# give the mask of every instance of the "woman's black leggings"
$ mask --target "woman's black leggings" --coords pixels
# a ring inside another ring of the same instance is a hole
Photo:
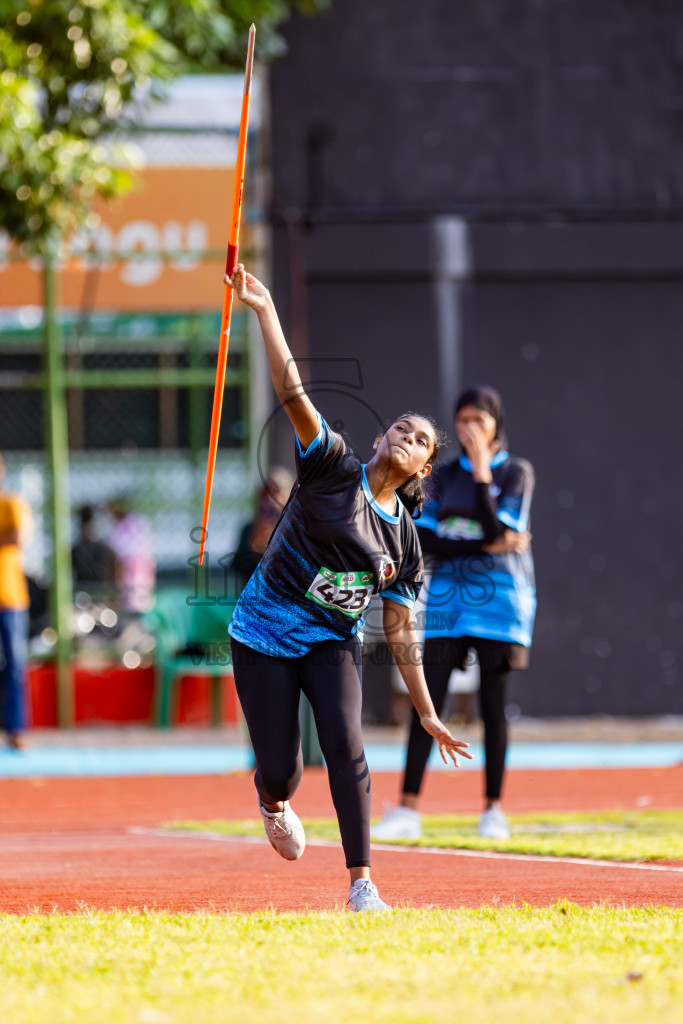
[[[505,712],[506,696],[506,685],[510,672],[508,666],[489,667],[480,665],[480,683],[479,698],[484,730],[486,798],[492,800],[500,799],[504,773],[508,737]],[[423,659],[426,682],[437,713],[441,715],[447,696],[449,679],[453,668],[461,667],[457,658],[448,657],[448,640],[440,639],[434,642],[426,640]],[[403,784],[403,793],[419,795],[433,740],[420,724],[418,715],[413,708],[411,719]]]
[[[361,654],[358,640],[353,638],[347,641],[328,641],[317,644],[304,656],[297,658],[273,657],[259,653],[234,640],[231,645],[236,688],[248,728],[256,762],[255,786],[262,801],[271,804],[290,799],[298,788],[303,772],[299,718],[300,692],[304,693],[312,707],[321,749],[327,766],[330,789],[338,818],[347,867],[370,866],[370,777],[363,747],[361,724]]]

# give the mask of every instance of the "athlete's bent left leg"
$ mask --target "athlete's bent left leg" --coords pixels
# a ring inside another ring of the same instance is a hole
[[[262,802],[270,806],[291,799],[301,780],[303,768],[300,746],[299,706],[300,690],[297,669],[299,660],[273,657],[257,652],[233,639],[231,645],[236,689],[245,718],[256,761],[255,784]]]

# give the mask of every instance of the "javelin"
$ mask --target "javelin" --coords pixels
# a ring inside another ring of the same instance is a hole
[[[203,510],[199,560],[200,566],[203,562],[217,451],[226,374],[230,327],[233,301],[233,290],[226,282],[224,289],[220,336],[215,383]],[[234,184],[230,230],[227,251],[225,272],[228,277],[232,276],[237,262],[239,243],[239,234],[245,174],[248,123],[254,52],[255,24],[249,28],[248,46],[240,122]]]

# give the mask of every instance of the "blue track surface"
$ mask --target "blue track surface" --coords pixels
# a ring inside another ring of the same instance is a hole
[[[190,744],[123,746],[39,746],[37,742],[22,754],[0,749],[0,778],[158,775],[200,775],[247,771],[251,769],[250,750],[244,745]],[[512,769],[551,769],[649,767],[665,767],[683,762],[683,742],[650,742],[635,744],[612,743],[518,742],[510,746],[507,765]],[[397,771],[403,768],[403,745],[395,743],[368,743],[365,750],[372,771]],[[462,760],[464,770],[480,770],[483,765],[483,752],[480,744],[473,744],[470,749],[474,756],[473,762]],[[429,767],[446,770],[435,750]]]

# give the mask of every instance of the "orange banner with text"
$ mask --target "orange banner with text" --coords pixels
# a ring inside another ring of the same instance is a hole
[[[169,312],[220,307],[234,173],[232,168],[151,167],[136,175],[134,189],[127,197],[107,203],[99,202],[95,208],[102,221],[93,234],[96,250],[101,256],[70,258],[61,265],[60,282],[61,303],[64,308],[114,312],[141,311]],[[42,304],[42,280],[36,261],[19,262],[0,260],[0,308]],[[243,225],[242,252],[248,245],[248,225]],[[207,250],[218,250],[216,258],[208,260],[200,255]],[[110,259],[111,251],[130,254]]]

